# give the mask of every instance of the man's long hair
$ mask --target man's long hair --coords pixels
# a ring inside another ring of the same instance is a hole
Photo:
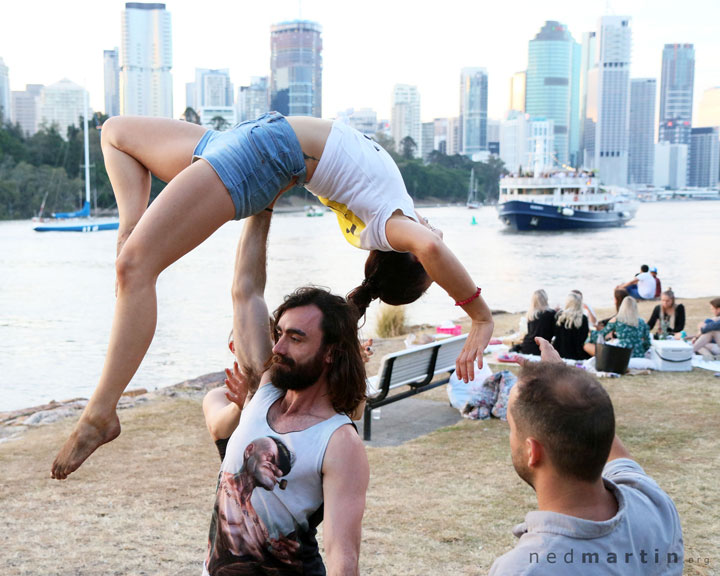
[[[283,303],[275,311],[273,315],[275,326],[287,310],[304,306],[315,305],[322,313],[321,327],[324,348],[331,351],[332,363],[327,371],[328,395],[334,409],[340,413],[351,414],[365,398],[366,394],[365,368],[357,333],[357,308],[341,297],[330,293],[327,289],[311,286],[299,288],[285,298]]]

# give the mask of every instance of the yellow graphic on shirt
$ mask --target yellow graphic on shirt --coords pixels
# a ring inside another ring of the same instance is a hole
[[[360,235],[366,226],[363,221],[343,204],[322,197],[318,197],[319,201],[336,213],[338,223],[345,238],[349,243],[358,248],[361,248]]]

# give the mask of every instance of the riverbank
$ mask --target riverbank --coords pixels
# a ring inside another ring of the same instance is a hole
[[[97,451],[71,478],[61,483],[48,478],[51,461],[72,427],[82,402],[47,425],[30,425],[26,422],[41,412],[30,412],[2,425],[3,429],[23,427],[24,433],[0,443],[0,573],[27,575],[73,574],[78,575],[117,574],[198,575],[204,555],[219,461],[204,424],[200,404],[204,391],[222,379],[220,372],[147,394],[124,398],[120,417],[124,431],[118,439]],[[396,447],[367,447],[371,470],[361,554],[361,573],[373,575],[486,574],[493,559],[514,545],[511,529],[535,504],[532,491],[515,474],[510,461],[506,423],[498,421],[462,421]],[[686,373],[655,373],[603,381],[615,404],[619,433],[631,453],[675,500],[683,523],[686,548],[685,574],[710,575],[720,571],[720,496],[715,487],[720,460],[720,380],[707,371],[696,369]],[[691,329],[707,315],[707,298],[683,300]],[[383,354],[403,347],[403,337],[376,342],[376,354],[367,370],[374,374]],[[497,314],[495,335],[500,338],[516,330],[519,314]],[[443,387],[419,396],[418,401],[448,401]],[[646,319],[654,303],[643,303],[640,310]]]

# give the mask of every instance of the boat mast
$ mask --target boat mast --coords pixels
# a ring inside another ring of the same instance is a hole
[[[89,207],[90,205],[90,193],[89,170],[89,147],[88,124],[89,97],[87,89],[84,92],[84,119],[83,123],[84,137],[84,170],[85,182],[86,202]]]

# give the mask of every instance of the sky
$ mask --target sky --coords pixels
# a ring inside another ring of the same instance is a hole
[[[582,41],[582,33],[596,29],[599,17],[606,13],[631,16],[633,35],[632,77],[655,77],[660,82],[662,48],[665,43],[694,43],[696,54],[695,83],[695,112],[703,90],[720,85],[720,0],[544,0],[445,0],[433,2],[418,0],[261,0],[168,0],[164,3],[172,15],[174,104],[175,118],[185,109],[185,83],[193,81],[195,68],[228,68],[235,87],[249,83],[250,76],[269,75],[271,24],[301,18],[319,22],[323,29],[323,117],[330,118],[349,108],[374,108],[380,118],[389,118],[393,86],[397,83],[418,85],[421,97],[421,120],[458,115],[460,70],[464,67],[486,67],[489,77],[489,117],[500,120],[506,112],[511,74],[526,68],[528,42],[548,19],[566,24],[576,41]],[[0,21],[0,56],[9,68],[11,90],[23,90],[27,83],[50,84],[66,78],[89,89],[91,108],[104,111],[103,80],[103,50],[119,46],[124,0],[34,0],[26,2],[13,2],[4,7]]]

